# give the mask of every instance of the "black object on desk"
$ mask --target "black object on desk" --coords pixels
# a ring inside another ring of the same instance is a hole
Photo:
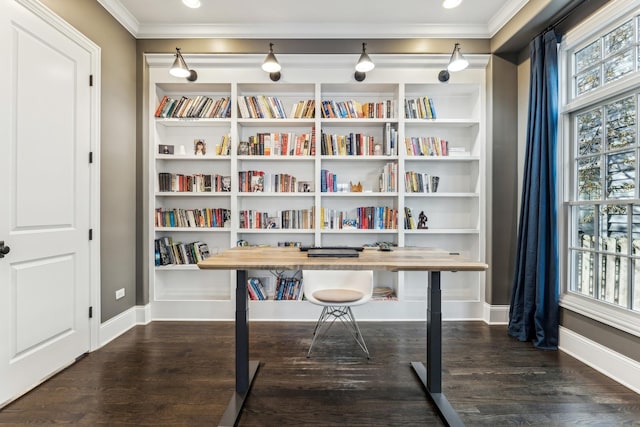
[[[359,252],[354,249],[345,249],[323,248],[315,248],[311,249],[308,249],[307,254],[308,257],[321,257],[336,258],[355,257],[359,257]]]
[[[340,250],[345,249],[353,250],[358,252],[362,252],[365,248],[362,246],[302,246],[298,248],[304,252],[313,249],[334,250]]]

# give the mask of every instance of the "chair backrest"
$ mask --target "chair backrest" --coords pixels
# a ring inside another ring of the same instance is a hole
[[[303,270],[302,275],[303,292],[307,300],[313,303],[321,305],[357,305],[365,303],[371,298],[373,291],[373,271],[369,270]]]

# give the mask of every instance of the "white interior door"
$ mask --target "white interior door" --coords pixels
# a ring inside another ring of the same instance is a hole
[[[3,62],[0,71],[0,239],[10,250],[0,261],[0,405],[25,392],[90,349],[90,274],[91,244],[89,240],[90,216],[90,166],[89,162],[91,97],[89,82],[91,55],[68,37],[14,0],[0,0],[0,37],[4,46]]]

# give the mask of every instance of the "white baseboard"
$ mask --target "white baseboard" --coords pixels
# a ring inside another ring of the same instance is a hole
[[[492,305],[485,303],[484,306],[484,313],[483,320],[489,325],[499,325],[508,324],[509,314],[509,305]]]
[[[560,327],[559,332],[559,349],[570,355],[637,393],[640,393],[640,362],[633,360],[602,345],[586,338],[564,327]]]
[[[147,306],[135,306],[119,314],[100,325],[99,340],[99,347],[103,346],[124,333],[136,325],[141,324],[147,324],[151,321],[150,306],[146,305]]]

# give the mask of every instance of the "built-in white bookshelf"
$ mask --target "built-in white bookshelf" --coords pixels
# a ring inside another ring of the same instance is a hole
[[[476,260],[485,261],[486,219],[486,115],[484,58],[476,59],[475,66],[458,74],[445,84],[437,81],[438,68],[421,69],[388,63],[368,75],[365,82],[354,82],[352,69],[341,60],[323,62],[308,56],[315,68],[298,59],[299,70],[289,68],[281,81],[271,82],[255,63],[250,66],[241,57],[231,58],[224,72],[218,73],[212,63],[199,70],[200,80],[192,83],[169,76],[166,57],[150,55],[148,114],[148,264],[150,305],[153,318],[198,319],[233,319],[235,272],[200,271],[194,264],[156,265],[156,239],[205,244],[212,253],[240,244],[273,246],[293,241],[303,245],[374,245],[383,241],[398,246],[440,247]],[[357,310],[359,319],[423,319],[426,299],[426,273],[375,272],[375,286],[393,288],[394,299],[373,301]],[[484,272],[442,273],[444,316],[452,318],[481,318],[484,304]],[[229,117],[154,117],[165,96],[173,99],[207,97],[213,100],[230,99]],[[316,319],[317,314],[305,300],[277,301],[270,299],[250,302],[250,316],[254,319]],[[158,224],[157,216],[166,211],[182,212],[197,209],[203,212],[228,212],[227,220],[212,226],[170,226]],[[431,118],[413,118],[404,113],[407,100],[431,99]],[[186,175],[185,182],[201,184],[195,191],[166,191],[167,180]],[[262,278],[271,292],[274,288],[276,274],[292,276],[300,273],[256,271],[248,275]],[[405,229],[405,213],[410,211],[417,227],[421,211],[428,218],[421,228]],[[225,180],[224,191],[214,185],[202,192],[204,175]],[[274,110],[261,118],[250,112],[252,104]],[[364,104],[371,117],[355,117],[350,108]],[[336,111],[348,111],[345,117],[331,117],[325,105],[333,102]],[[415,152],[415,144],[429,152],[429,145],[441,147],[425,156]],[[206,143],[206,154],[195,154],[195,140]],[[411,173],[419,187],[406,187],[406,176]],[[362,226],[368,214],[370,229]],[[404,140],[413,141],[409,150]]]

